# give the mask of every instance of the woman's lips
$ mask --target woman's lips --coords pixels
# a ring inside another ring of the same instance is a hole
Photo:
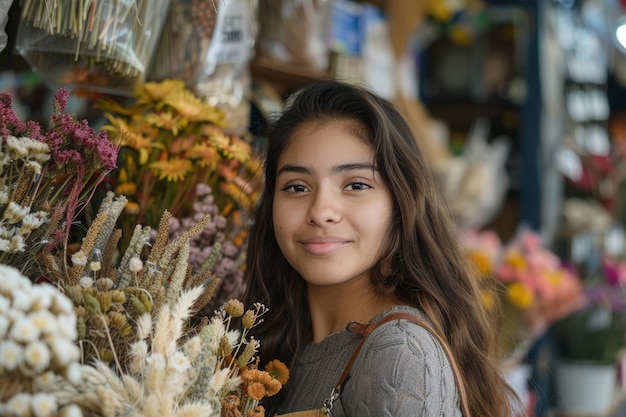
[[[343,247],[349,243],[345,240],[335,239],[337,240],[313,240],[300,242],[306,251],[312,254],[317,255],[326,255],[331,253]]]

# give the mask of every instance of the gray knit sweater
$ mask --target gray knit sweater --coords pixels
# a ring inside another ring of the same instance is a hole
[[[391,416],[450,417],[461,416],[459,398],[452,369],[440,344],[427,330],[416,324],[403,320],[393,320],[375,329],[368,337],[352,368],[339,399],[335,401],[332,411],[332,417],[380,417]],[[321,342],[308,344],[299,354],[290,379],[284,388],[285,400],[279,407],[278,414],[321,408],[343,370],[352,352],[363,336],[345,330],[329,336]],[[385,311],[372,320],[377,321],[391,312],[398,311],[409,312],[424,317],[420,310],[406,306],[398,306]]]

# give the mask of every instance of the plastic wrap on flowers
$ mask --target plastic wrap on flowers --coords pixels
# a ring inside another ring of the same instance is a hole
[[[193,87],[202,71],[211,42],[214,31],[219,6],[221,2],[202,0],[172,0],[169,7],[167,18],[157,45],[151,70],[148,76],[150,80],[160,81],[168,78],[181,79],[189,86]]]
[[[227,0],[222,2],[218,11],[215,32],[203,66],[196,83],[191,88],[210,104],[224,111],[227,118],[226,123],[228,133],[242,136],[248,131],[250,114],[250,105],[248,99],[251,83],[251,77],[249,67],[250,58],[253,52],[257,30],[257,18],[258,0]]]
[[[45,1],[35,0],[26,0],[22,3],[20,24],[16,41],[16,50],[50,87],[64,86],[113,94],[128,95],[138,83],[145,81],[147,69],[155,50],[167,13],[170,0],[102,0],[95,2],[84,0],[69,2],[58,0]]]

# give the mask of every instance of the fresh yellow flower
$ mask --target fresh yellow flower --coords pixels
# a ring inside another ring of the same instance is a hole
[[[521,283],[517,282],[514,282],[508,285],[508,298],[513,305],[521,309],[527,309],[533,304],[534,300],[534,294],[531,289]]]
[[[198,167],[205,167],[211,170],[215,170],[221,160],[221,158],[216,149],[209,144],[205,142],[194,145],[188,149],[186,154],[189,159],[197,159]]]
[[[137,98],[137,104],[148,104],[160,101],[172,93],[186,88],[184,81],[179,79],[167,79],[160,82],[147,82],[139,86],[136,89],[133,96]]]
[[[145,115],[145,121],[149,124],[155,127],[166,130],[170,131],[175,137],[187,124],[187,120],[179,117],[168,111],[164,111],[159,113],[151,112]]]
[[[136,215],[140,213],[140,207],[138,203],[130,201],[128,201],[125,206],[124,208],[124,212],[125,212],[132,215]]]
[[[229,146],[226,151],[226,157],[242,162],[246,162],[250,157],[251,153],[251,149],[249,144],[238,138],[233,137]]]
[[[506,253],[505,262],[517,270],[522,270],[526,268],[527,264],[525,259],[522,253],[516,250],[510,250]]]
[[[137,193],[137,185],[134,183],[129,182],[125,182],[118,185],[115,189],[115,194],[122,195],[131,196]]]
[[[164,161],[158,161],[150,164],[150,167],[157,176],[159,180],[164,180],[174,182],[184,180],[188,173],[194,171],[190,160],[174,157]]]
[[[163,102],[176,110],[181,116],[191,122],[207,122],[222,126],[224,125],[225,117],[224,113],[196,96],[191,91],[184,89],[174,91],[164,98]]]
[[[477,269],[481,277],[486,277],[490,276],[493,271],[492,263],[488,255],[484,252],[476,250],[469,251],[469,256],[473,264]]]
[[[205,133],[209,139],[209,143],[214,147],[220,151],[225,152],[228,148],[230,144],[230,140],[228,136],[227,136],[220,130],[212,126],[205,129]]]

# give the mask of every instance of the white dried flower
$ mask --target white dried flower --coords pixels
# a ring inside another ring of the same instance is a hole
[[[228,368],[224,368],[217,371],[212,375],[209,385],[209,390],[213,393],[217,393],[222,392],[223,389],[230,377],[229,375],[230,373]]]
[[[30,395],[26,393],[17,393],[7,401],[6,406],[6,411],[7,415],[22,416],[26,416],[30,414],[30,403],[32,399]]]
[[[24,359],[25,363],[29,365],[36,373],[39,373],[46,369],[50,364],[51,355],[50,351],[45,343],[41,341],[34,341],[27,345],[24,351]]]
[[[25,312],[29,311],[31,307],[34,300],[33,299],[28,291],[30,288],[26,289],[20,288],[14,288],[11,293],[12,305],[13,309],[18,311]]]
[[[37,390],[41,391],[50,392],[53,388],[55,384],[56,380],[56,374],[52,371],[47,371],[36,376],[34,380],[34,385]]]
[[[22,137],[21,139],[24,146],[33,154],[50,154],[50,148],[48,144],[44,142],[26,137]]]
[[[65,378],[71,383],[75,385],[79,384],[82,380],[82,366],[77,362],[75,362],[70,364],[66,367]]]
[[[21,288],[30,286],[30,281],[26,284],[22,283],[21,277],[22,277],[18,270],[14,268],[4,264],[0,264],[0,292],[7,295],[15,288]]]
[[[54,316],[47,310],[42,309],[34,312],[28,315],[27,318],[31,320],[34,325],[39,329],[42,334],[55,334],[57,330],[57,323]]]
[[[22,206],[11,200],[5,209],[4,213],[4,217],[10,225],[19,222],[26,217],[26,216],[30,211],[30,206]]]
[[[83,417],[82,411],[81,410],[79,406],[75,404],[70,404],[63,407],[59,410],[59,417]]]
[[[10,300],[6,297],[4,295],[0,294],[0,316],[2,316],[9,311],[9,310],[11,306]]]
[[[184,351],[190,359],[190,360],[195,362],[200,354],[202,349],[202,342],[200,337],[197,335],[189,339],[188,339],[184,346]]]
[[[23,141],[14,136],[9,135],[6,140],[7,149],[13,152],[14,156],[21,158],[28,156],[28,150]]]
[[[15,370],[18,366],[22,364],[23,358],[22,347],[18,344],[13,341],[9,340],[0,341],[0,369],[5,369],[9,371]]]
[[[80,349],[72,342],[68,339],[62,338],[54,338],[50,343],[50,348],[55,358],[55,360],[59,365],[64,366],[77,361],[80,359]]]
[[[90,288],[92,287],[94,283],[94,279],[92,277],[88,276],[82,276],[79,280],[79,285],[84,288]]]
[[[31,307],[31,310],[36,311],[44,310],[49,312],[49,309],[52,304],[53,297],[59,294],[57,288],[52,288],[50,285],[42,283],[42,284],[35,285],[30,288],[29,291],[34,301]]]
[[[37,211],[39,212],[29,214],[23,219],[20,231],[23,235],[31,232],[37,229],[46,222],[49,214],[43,211]]]
[[[7,334],[10,324],[9,320],[5,315],[1,314],[4,310],[0,307],[0,340],[4,339]],[[2,304],[6,303],[6,298],[0,295],[0,304]]]
[[[59,320],[64,319],[63,315],[68,315],[74,317],[74,323],[75,321],[74,306],[72,302],[69,298],[55,290],[53,300],[52,306],[50,307],[50,311],[55,314],[59,316]]]
[[[173,369],[176,372],[180,373],[184,373],[190,368],[191,364],[188,357],[184,353],[180,351],[176,351],[175,353],[168,358],[168,367]]]
[[[80,251],[75,252],[71,257],[71,262],[72,260],[73,265],[80,266],[85,266],[87,263],[88,259],[85,253],[84,252],[79,250]]]
[[[41,333],[34,323],[29,319],[26,316],[22,315],[19,319],[14,322],[12,327],[10,331],[10,336],[13,340],[24,343],[29,343],[34,341],[38,339]]]
[[[12,226],[8,227],[4,225],[0,226],[0,237],[10,240],[10,238],[17,234],[19,234],[19,228],[15,226]]]
[[[143,263],[139,257],[137,256],[133,256],[129,261],[129,270],[134,273],[136,273],[142,270],[143,268]]]
[[[51,394],[39,392],[33,395],[32,404],[32,410],[35,416],[36,417],[48,417],[55,416],[57,412],[58,405],[55,396]]]
[[[25,250],[26,246],[24,239],[21,235],[17,234],[12,237],[11,238],[9,242],[9,252],[13,253],[18,252],[22,252]]]
[[[76,340],[77,336],[77,320],[76,315],[72,313],[62,314],[57,314],[57,321],[63,325],[57,325],[58,329],[57,335],[64,338],[72,341]]]
[[[27,169],[35,173],[35,175],[40,175],[42,170],[42,167],[40,163],[35,161],[31,161],[33,160],[26,162],[26,169]]]
[[[101,262],[97,261],[92,261],[89,266],[90,266],[91,271],[96,272],[100,271],[101,269]]]
[[[3,205],[7,204],[9,201],[9,195],[7,191],[5,190],[0,190],[0,204]]]
[[[0,238],[0,251],[4,252],[8,252],[10,248],[10,241],[6,239],[2,238]]]

